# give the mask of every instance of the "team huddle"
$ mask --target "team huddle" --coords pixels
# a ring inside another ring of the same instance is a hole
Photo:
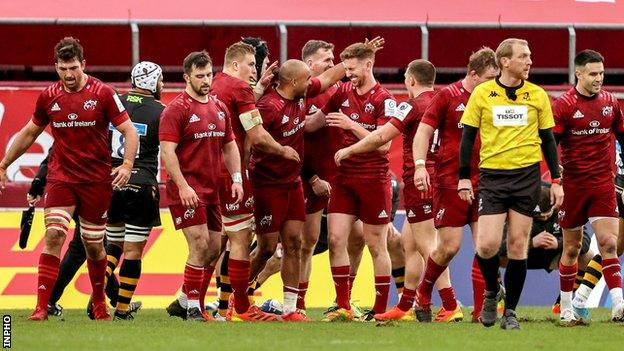
[[[6,168],[28,149],[47,126],[56,140],[40,173],[27,198],[32,207],[43,195],[45,205],[45,245],[40,257],[36,307],[29,319],[40,321],[63,311],[56,302],[86,256],[93,291],[87,311],[94,320],[111,320],[105,296],[110,298],[115,320],[131,319],[141,303],[131,301],[141,274],[141,256],[151,229],[160,225],[158,180],[159,151],[167,173],[166,197],[175,228],[182,231],[189,249],[179,296],[167,308],[168,314],[192,321],[307,321],[305,298],[311,271],[311,255],[328,249],[336,298],[327,310],[322,321],[384,321],[410,319],[444,322],[463,320],[463,312],[455,297],[448,266],[461,247],[464,226],[469,225],[475,245],[472,272],[474,307],[471,320],[491,327],[500,318],[501,329],[520,329],[516,311],[528,268],[559,269],[561,290],[557,304],[561,325],[572,326],[590,322],[585,300],[601,274],[605,278],[612,300],[612,321],[624,322],[624,303],[619,258],[624,235],[619,235],[618,206],[623,206],[615,184],[615,140],[624,141],[624,117],[615,97],[601,88],[604,76],[604,58],[596,51],[584,50],[575,57],[577,85],[552,102],[543,89],[527,80],[532,62],[528,42],[513,38],[502,41],[495,51],[485,46],[468,57],[466,77],[439,90],[434,90],[436,70],[431,62],[419,58],[406,66],[405,85],[410,99],[400,103],[373,77],[374,56],[384,48],[382,37],[349,45],[340,54],[340,63],[334,64],[333,44],[312,39],[303,46],[301,59],[270,64],[266,43],[256,38],[245,38],[227,48],[222,71],[213,76],[212,59],[206,51],[192,52],[183,61],[185,89],[165,107],[159,100],[164,85],[161,66],[145,60],[131,71],[132,90],[123,95],[86,73],[82,45],[69,36],[55,45],[55,66],[60,80],[42,91],[30,122],[22,129],[0,163],[0,185],[6,184]],[[364,246],[368,247],[374,267],[375,300],[372,309],[362,311],[351,303],[351,291]],[[397,183],[389,171],[388,153],[392,139],[403,134],[403,199],[407,220],[400,233],[391,223],[398,203]],[[283,307],[278,311],[257,306],[252,294],[267,278],[279,270],[283,284]],[[601,253],[594,256],[585,245],[584,224],[591,223]],[[60,254],[72,218],[77,222],[73,244],[61,263]],[[219,303],[213,308],[204,298],[214,275],[219,289]],[[388,296],[393,278],[400,294],[399,304],[387,310]],[[558,238],[538,224],[549,218],[563,230]],[[434,286],[440,295],[443,306],[433,315],[431,304]],[[548,183],[542,180],[540,166],[543,158],[551,174]],[[113,272],[121,261],[118,283]],[[561,147],[561,165],[556,147]]]

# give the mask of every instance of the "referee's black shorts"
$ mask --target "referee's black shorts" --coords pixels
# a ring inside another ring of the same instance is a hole
[[[527,216],[532,217],[539,200],[541,182],[540,167],[539,163],[523,168],[510,170],[480,169],[479,190],[479,215],[489,215],[506,213],[510,209]]]

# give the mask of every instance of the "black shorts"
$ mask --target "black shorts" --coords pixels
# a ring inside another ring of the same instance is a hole
[[[509,209],[513,210],[527,216],[532,217],[534,209],[538,205],[541,183],[541,179],[539,163],[519,169],[509,170],[481,169],[479,183],[479,215],[487,215],[507,213]]]
[[[314,255],[320,254],[328,250],[328,235],[327,214],[323,213],[321,220],[320,231],[319,237],[316,245],[314,249],[313,254]]]
[[[113,191],[111,202],[108,212],[108,223],[123,223],[141,227],[153,227],[161,225],[159,206],[159,193],[158,186],[150,185],[145,185],[129,184],[119,190]]]
[[[619,215],[620,218],[624,218],[624,204],[622,201],[622,193],[624,189],[624,176],[618,174],[615,179],[616,197]]]

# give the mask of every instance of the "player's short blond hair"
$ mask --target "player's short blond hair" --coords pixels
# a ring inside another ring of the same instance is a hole
[[[528,41],[522,39],[514,38],[509,38],[502,41],[499,45],[496,50],[496,61],[499,67],[502,69],[501,60],[503,58],[511,58],[513,54],[513,45],[516,44],[528,46]]]
[[[242,61],[245,57],[245,55],[250,54],[254,57],[256,52],[255,49],[252,45],[240,41],[235,43],[231,45],[226,49],[224,61],[224,66],[228,66],[232,64],[232,62],[237,61]]]
[[[498,68],[496,54],[491,48],[487,47],[483,47],[470,55],[467,67],[468,72],[474,71],[480,76],[486,72],[488,68]]]
[[[355,58],[359,60],[368,59],[374,59],[375,53],[373,49],[365,44],[360,42],[361,43],[355,43],[350,45],[343,50],[340,55],[341,60],[345,60]]]

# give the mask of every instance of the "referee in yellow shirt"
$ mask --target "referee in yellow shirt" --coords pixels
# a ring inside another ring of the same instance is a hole
[[[487,327],[494,325],[497,317],[496,304],[502,296],[497,279],[499,267],[498,250],[500,246],[506,219],[509,227],[507,245],[509,261],[504,278],[506,290],[504,315],[501,320],[501,329],[519,329],[515,311],[526,278],[528,242],[532,224],[532,214],[537,205],[540,191],[540,163],[543,152],[554,182],[550,190],[551,201],[556,208],[561,205],[563,198],[555,139],[551,129],[555,124],[548,96],[543,89],[527,81],[532,61],[527,41],[512,38],[502,41],[496,51],[496,58],[502,74],[495,79],[478,85],[471,95],[461,121],[464,127],[460,149],[460,172],[458,186],[459,195],[464,201],[473,202],[474,196],[470,180],[470,161],[475,139],[478,131],[481,141],[480,158],[479,213],[476,256],[486,284],[483,308],[481,315],[482,323]]]

